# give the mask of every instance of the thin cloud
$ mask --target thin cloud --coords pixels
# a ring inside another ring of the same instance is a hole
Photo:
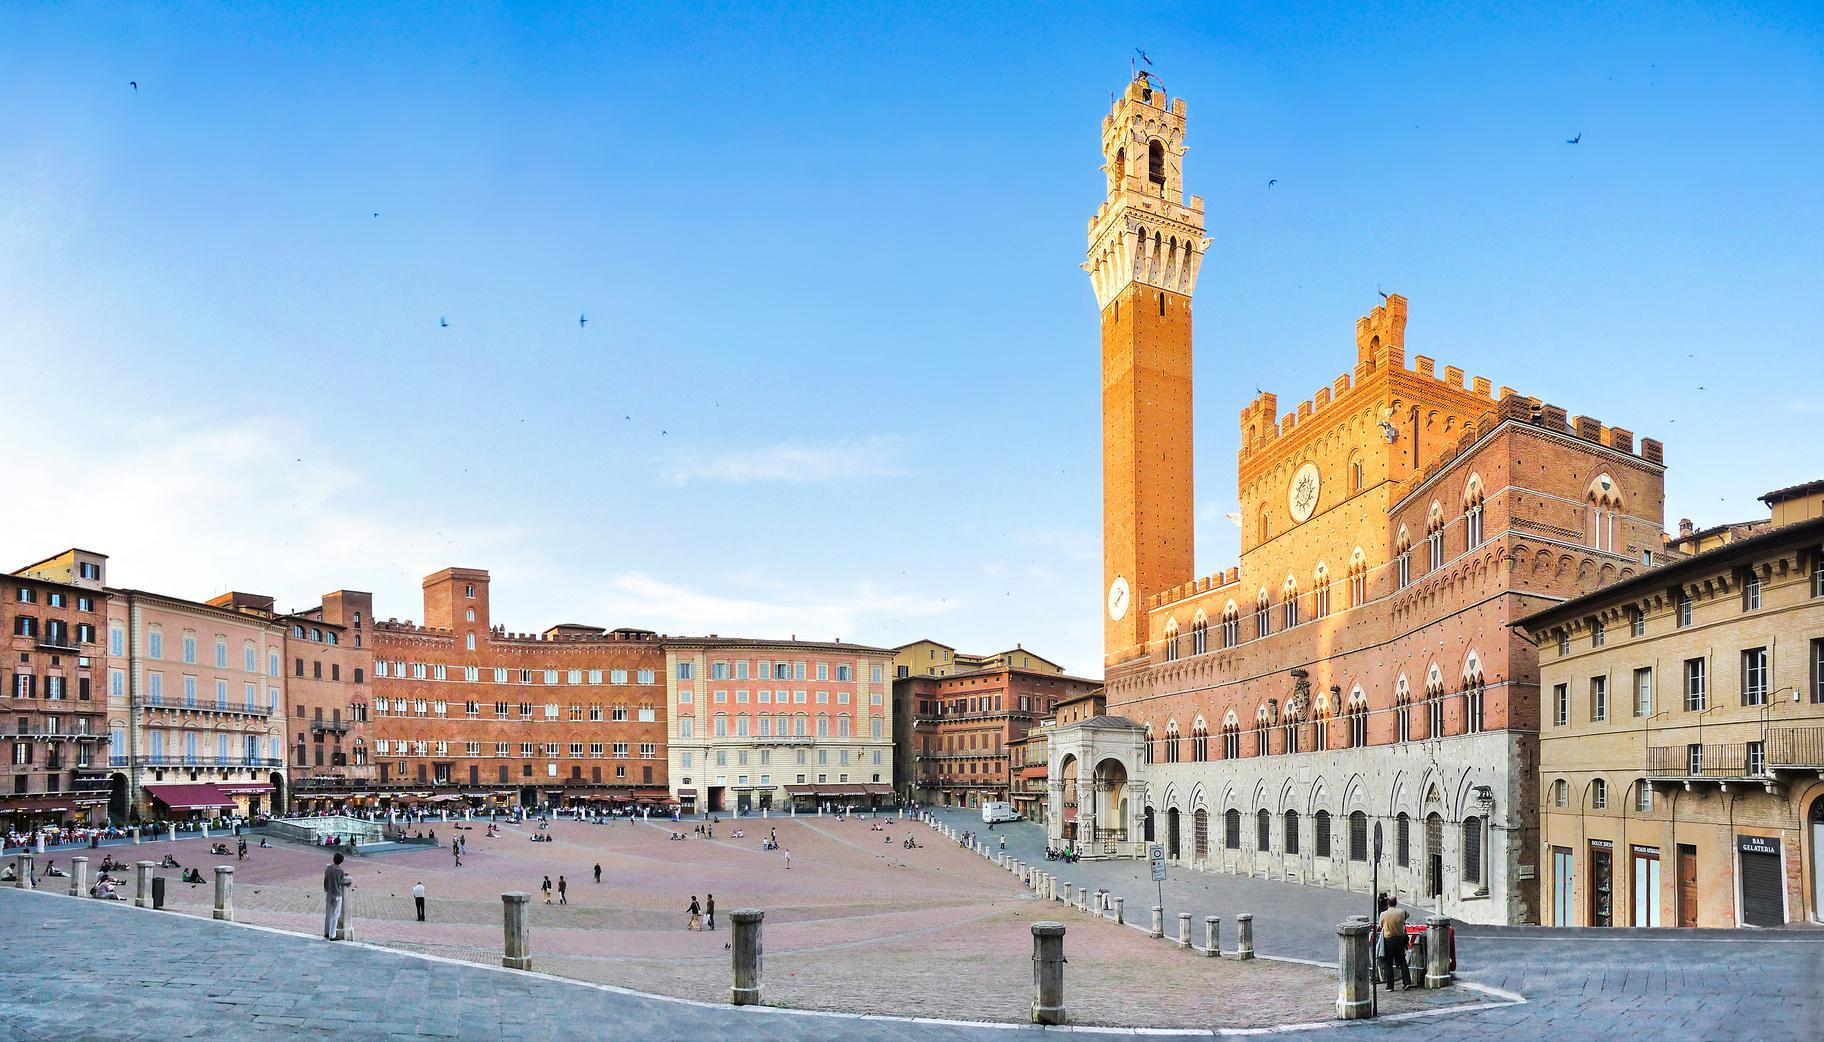
[[[779,482],[797,484],[816,483],[859,478],[900,476],[906,473],[899,463],[899,445],[893,438],[874,438],[819,445],[801,442],[784,442],[763,448],[722,454],[703,460],[683,463],[673,468],[669,478],[679,485],[695,481],[713,481],[731,483]]]
[[[854,641],[885,640],[887,622],[943,614],[955,606],[944,600],[887,590],[865,581],[846,591],[811,591],[785,596],[740,596],[712,593],[638,572],[624,572],[610,576],[582,600],[584,614],[596,625],[618,625],[614,620],[637,619],[648,628],[675,634],[703,635],[709,633],[750,637]]]

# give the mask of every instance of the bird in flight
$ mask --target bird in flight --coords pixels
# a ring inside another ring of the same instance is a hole
[[[137,81],[130,81],[130,86],[133,91],[137,94],[138,86]]]
[[[1277,184],[1277,179],[1270,179],[1267,183],[1267,187],[1271,188]]]
[[[1572,139],[1566,139],[1566,143],[1574,145],[1579,144],[1582,135],[1580,130]]]
[[[446,317],[440,317],[439,324],[440,328],[447,328],[449,324]]]
[[[378,212],[373,212],[372,217],[376,219],[380,216]]]
[[[586,328],[588,320],[586,313],[579,315],[579,328]]]

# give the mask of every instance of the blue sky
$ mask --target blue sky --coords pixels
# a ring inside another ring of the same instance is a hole
[[[1211,251],[1196,294],[1198,569],[1233,562],[1235,414],[1259,385],[1296,404],[1351,363],[1353,321],[1387,288],[1412,299],[1407,349],[1667,443],[1669,516],[1705,524],[1760,515],[1759,492],[1821,475],[1818,361],[1824,336],[1824,17],[1815,5],[1576,6],[1411,4],[1029,7],[475,5],[460,11],[344,5],[9,5],[0,25],[0,407],[13,448],[0,456],[0,545],[18,564],[75,543],[114,554],[112,580],[202,598],[232,587],[268,592],[297,607],[338,586],[374,590],[381,615],[420,618],[418,578],[449,563],[493,569],[497,620],[528,631],[561,621],[895,644],[926,635],[976,651],[1024,643],[1089,676],[1100,673],[1098,342],[1093,297],[1078,266],[1100,194],[1098,125],[1139,44],[1192,114],[1186,184],[1207,199]]]

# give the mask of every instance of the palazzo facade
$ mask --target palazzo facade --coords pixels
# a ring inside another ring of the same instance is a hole
[[[1354,366],[1282,416],[1274,394],[1260,394],[1239,411],[1238,490],[1242,536],[1238,566],[1198,577],[1193,554],[1191,299],[1206,247],[1202,200],[1181,188],[1186,106],[1139,75],[1102,124],[1108,197],[1091,222],[1088,263],[1103,328],[1106,712],[1056,728],[1049,745],[1050,833],[1093,856],[1142,856],[1153,841],[1179,866],[1367,891],[1381,835],[1380,887],[1471,922],[1530,922],[1538,918],[1538,661],[1534,644],[1512,624],[1531,612],[1638,572],[1661,550],[1664,462],[1660,443],[1564,410],[1404,350],[1408,301],[1396,294],[1356,321]]]

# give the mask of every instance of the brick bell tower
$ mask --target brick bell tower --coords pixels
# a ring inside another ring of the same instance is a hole
[[[1090,222],[1086,263],[1101,314],[1103,411],[1105,664],[1112,665],[1144,655],[1147,641],[1146,599],[1194,577],[1194,501],[1192,455],[1192,293],[1205,248],[1203,199],[1192,195],[1186,205],[1182,182],[1186,102],[1170,98],[1144,73],[1139,73],[1116,101],[1101,128],[1108,196]]]

